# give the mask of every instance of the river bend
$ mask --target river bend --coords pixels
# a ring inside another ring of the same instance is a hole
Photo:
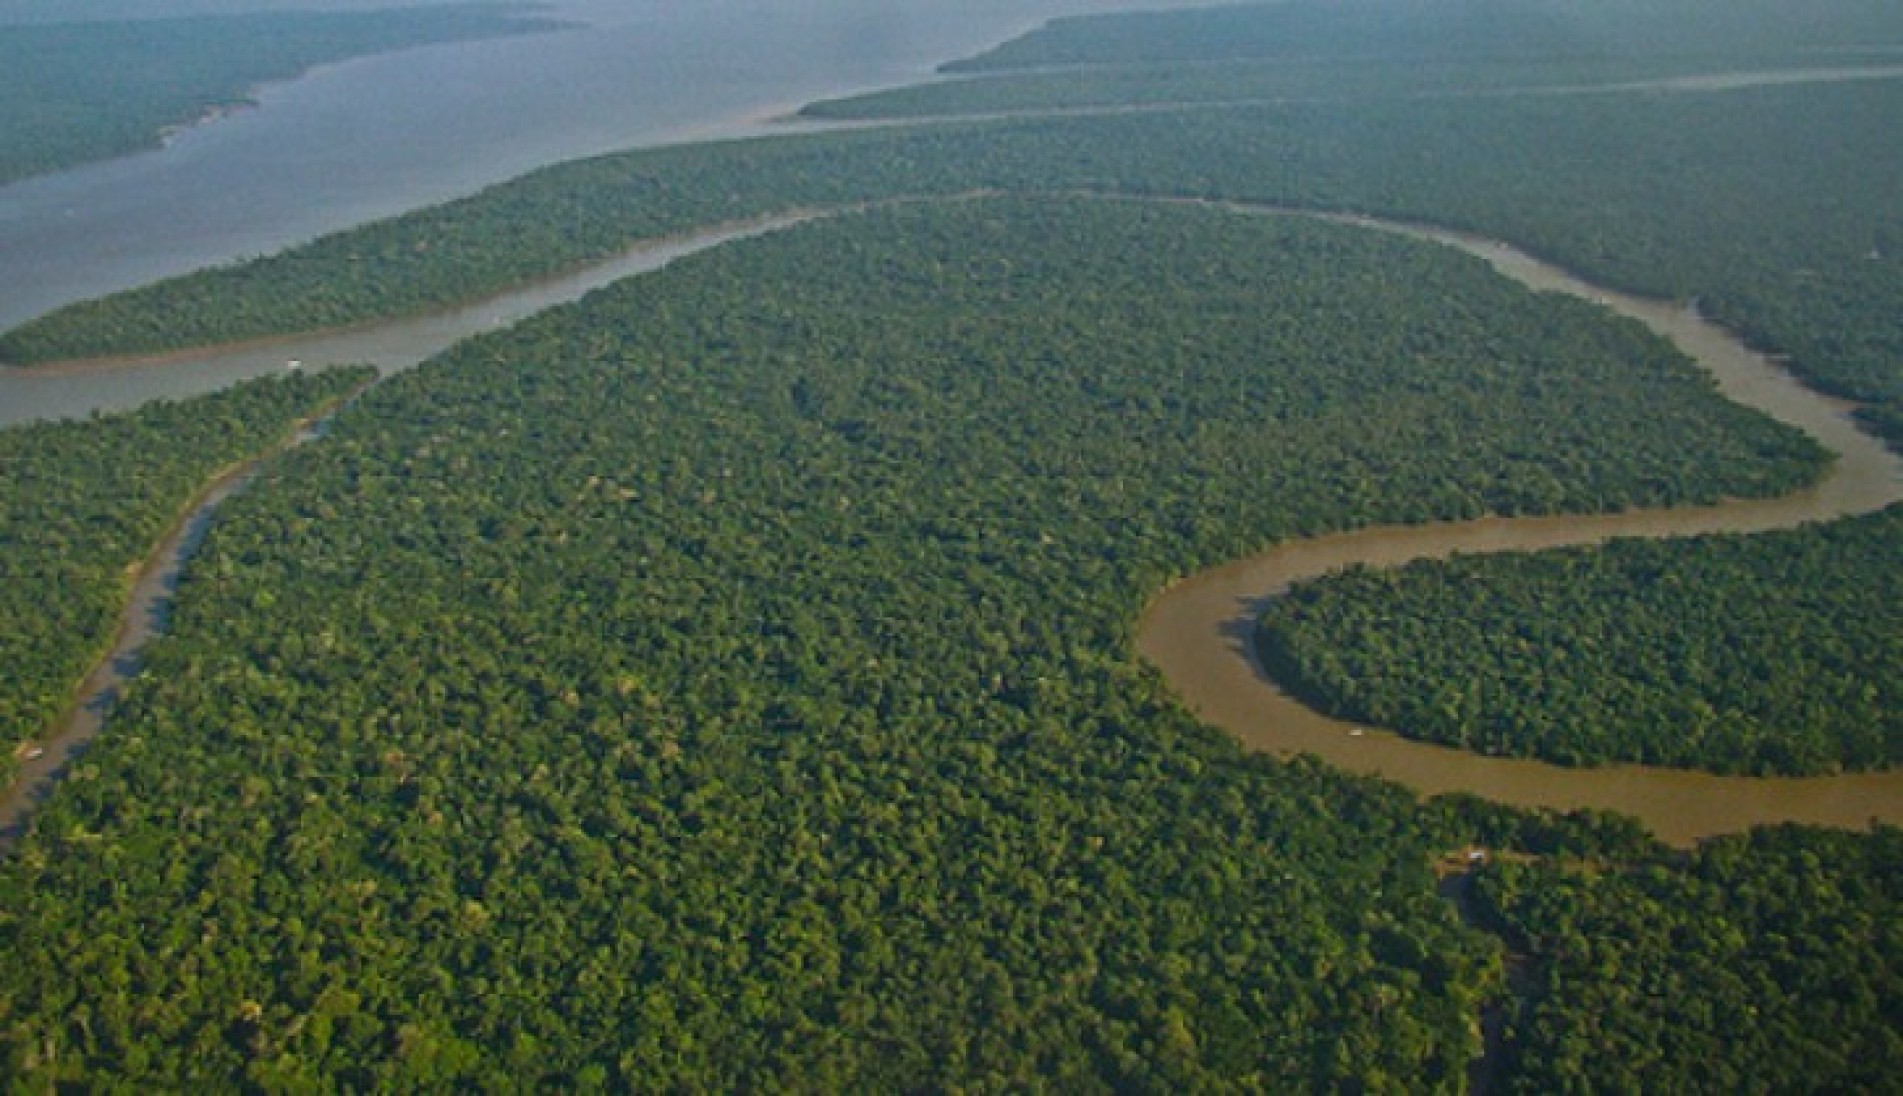
[[[1767,531],[1870,512],[1903,500],[1903,461],[1854,426],[1846,405],[1813,392],[1768,359],[1684,305],[1639,298],[1599,288],[1498,241],[1427,227],[1349,216],[1326,216],[1330,220],[1429,240],[1477,255],[1529,289],[1575,294],[1639,321],[1670,340],[1712,374],[1724,396],[1806,431],[1838,457],[1827,478],[1810,488],[1782,498],[1598,515],[1510,518],[1374,528],[1292,542],[1177,582],[1153,600],[1138,624],[1137,645],[1199,717],[1235,735],[1248,749],[1284,755],[1312,754],[1343,770],[1394,780],[1426,794],[1465,792],[1517,806],[1608,809],[1635,815],[1663,840],[1684,845],[1707,836],[1785,821],[1864,829],[1874,820],[1903,824],[1903,770],[1798,779],[1742,777],[1629,765],[1573,769],[1532,760],[1482,756],[1327,717],[1285,694],[1261,667],[1252,649],[1256,621],[1270,600],[1294,584],[1355,564],[1390,568],[1417,559],[1600,543],[1613,537],[1678,537],[1709,533]]]

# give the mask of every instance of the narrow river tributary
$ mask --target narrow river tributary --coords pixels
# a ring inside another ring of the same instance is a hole
[[[343,332],[321,333],[243,346],[211,348],[154,359],[78,364],[10,374],[9,393],[28,391],[41,384],[47,400],[69,414],[71,401],[97,401],[104,407],[130,406],[158,396],[176,397],[186,391],[213,390],[250,377],[283,371],[289,363],[374,363],[385,376],[410,368],[465,338],[507,325],[628,276],[655,271],[677,258],[800,223],[813,215],[797,213],[711,229],[637,247],[614,261],[463,307]],[[0,855],[12,847],[33,813],[75,765],[88,744],[100,733],[121,690],[140,670],[142,650],[163,630],[181,575],[212,524],[217,508],[254,478],[259,464],[277,454],[275,450],[219,475],[201,491],[140,568],[111,647],[82,682],[68,711],[34,744],[38,754],[24,761],[12,785],[0,792]],[[289,444],[300,444],[321,433],[321,425],[303,428]]]

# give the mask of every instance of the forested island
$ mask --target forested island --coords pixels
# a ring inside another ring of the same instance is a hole
[[[1726,9],[1733,18],[1714,22],[1710,9],[1696,3],[1625,0],[1518,2],[1511,0],[1460,0],[1454,3],[1391,2],[1334,4],[1311,1],[1273,4],[1224,4],[1195,9],[1061,18],[973,57],[947,62],[942,72],[984,75],[1038,69],[1116,70],[1154,64],[1182,67],[1246,60],[1264,68],[1317,59],[1376,61],[1405,66],[1427,61],[1458,61],[1476,68],[1531,59],[1676,58],[1680,64],[1719,57],[1752,58],[1790,50],[1826,55],[1859,50],[1881,52],[1897,43],[1896,11],[1887,0],[1833,0],[1826,6],[1800,8],[1775,0],[1737,0]]]
[[[1043,29],[942,69],[957,78],[811,103],[798,112],[805,118],[863,120],[1250,103],[1296,105],[1345,100],[1616,92],[1646,82],[1669,86],[1748,74],[1775,79],[1806,73],[1894,72],[1894,12],[1881,0],[1834,2],[1828,20],[1771,0],[1740,3],[1720,26],[1696,5],[1617,1],[1600,4],[1507,3],[1218,5],[1198,10],[1058,19]]]
[[[186,401],[152,403],[131,413],[88,420],[25,425],[0,431],[0,627],[0,741],[0,787],[11,781],[17,746],[44,733],[69,702],[80,679],[111,641],[133,574],[187,503],[219,470],[259,454],[286,433],[292,425],[362,384],[373,374],[362,368],[303,372],[240,385],[224,392]]]
[[[1822,385],[1875,402],[1874,422],[1901,408],[1895,273],[1897,80],[1676,93],[1369,99],[965,122],[648,151],[557,166],[459,202],[61,313],[5,337],[11,361],[142,351],[404,314],[551,274],[665,233],[808,207],[833,215],[687,259],[460,346],[375,388],[225,507],[120,713],[0,869],[0,1075],[16,1086],[670,1089],[1464,1090],[1879,1088],[1903,1071],[1899,833],[1776,828],[1670,851],[1626,818],[1527,811],[1345,775],[1311,759],[1253,755],[1191,715],[1130,642],[1140,607],[1171,580],[1290,539],[1375,524],[1606,510],[1783,494],[1815,480],[1827,460],[1810,438],[1728,402],[1669,344],[1589,303],[1525,290],[1455,250],[1359,227],[1226,208],[1228,199],[1386,215],[1486,231],[1620,285],[1698,300]],[[1768,541],[1676,542],[1504,567],[1503,599],[1549,600],[1541,567],[1591,568],[1600,600],[1540,620],[1582,633],[1661,575],[1729,612],[1777,558],[1817,600],[1753,613],[1816,644],[1882,566],[1895,512]],[[1862,7],[1843,5],[1844,46],[1876,45]],[[1085,36],[1125,43],[1157,24],[1109,19]],[[1895,642],[1880,610],[1850,623]]]
[[[9,106],[0,116],[0,183],[156,147],[175,130],[249,103],[258,85],[293,78],[318,65],[403,48],[549,30],[559,25],[518,5],[462,3],[368,11],[292,12],[14,25],[0,33],[0,100]]]

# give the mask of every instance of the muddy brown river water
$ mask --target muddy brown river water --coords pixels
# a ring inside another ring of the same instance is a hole
[[[1572,293],[1647,324],[1710,371],[1727,397],[1805,430],[1839,456],[1831,475],[1811,489],[1778,499],[1588,516],[1509,518],[1369,529],[1290,543],[1180,581],[1155,598],[1138,625],[1138,650],[1162,671],[1191,710],[1253,749],[1285,755],[1311,753],[1342,769],[1392,779],[1426,794],[1466,792],[1518,806],[1610,809],[1635,815],[1662,839],[1679,844],[1764,823],[1793,821],[1862,829],[1876,820],[1903,824],[1903,771],[1798,779],[1734,777],[1633,766],[1570,768],[1528,760],[1480,756],[1329,718],[1288,697],[1261,669],[1252,649],[1255,621],[1269,600],[1296,583],[1354,564],[1389,566],[1459,553],[1522,551],[1601,542],[1614,537],[1676,537],[1715,532],[1759,532],[1874,511],[1903,499],[1903,462],[1853,425],[1846,406],[1806,389],[1778,366],[1681,304],[1640,299],[1599,288],[1498,242],[1446,231],[1352,217],[1329,219],[1436,241],[1475,254],[1531,289]]]

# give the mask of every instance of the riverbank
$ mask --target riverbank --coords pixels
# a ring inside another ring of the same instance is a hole
[[[640,242],[612,260],[575,269],[510,291],[411,316],[302,335],[269,338],[149,356],[86,360],[31,368],[0,368],[0,426],[43,419],[78,418],[95,413],[129,409],[149,400],[203,394],[249,378],[282,372],[290,360],[313,364],[344,361],[372,363],[385,375],[406,370],[466,337],[505,326],[629,276],[658,270],[674,260],[712,247],[789,227],[817,214],[796,212],[716,225],[693,232],[671,234]]]
[[[360,58],[260,90],[258,107],[182,133],[165,148],[0,187],[0,327],[9,327],[73,302],[278,250],[327,234],[468,194],[551,164],[622,150],[760,133],[759,115],[788,104],[926,80],[938,63],[996,45],[1055,16],[1114,7],[1103,0],[985,3],[948,12],[927,4],[826,0],[800,5],[635,5],[607,0],[553,0],[542,14],[577,29]]]
[[[139,672],[141,651],[165,628],[169,607],[185,567],[208,532],[218,506],[249,484],[264,463],[317,436],[322,426],[376,382],[373,378],[295,421],[279,440],[255,455],[217,470],[186,502],[142,563],[133,569],[123,611],[109,644],[74,690],[72,700],[47,733],[34,737],[11,783],[0,792],[0,856],[8,852],[29,823],[32,813],[70,772],[86,748],[101,731],[122,689]]]

